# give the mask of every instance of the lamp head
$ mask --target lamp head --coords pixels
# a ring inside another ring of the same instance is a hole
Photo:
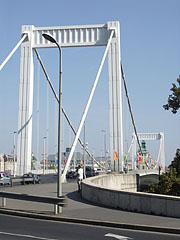
[[[47,40],[53,43],[56,43],[56,40],[49,34],[43,33],[42,36]]]

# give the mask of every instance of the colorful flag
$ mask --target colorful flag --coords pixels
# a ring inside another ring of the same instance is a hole
[[[123,155],[123,160],[125,163],[126,159],[126,155]]]
[[[138,162],[142,162],[142,158],[141,153],[138,153]]]
[[[7,162],[8,160],[7,156],[6,155],[5,153],[3,157],[4,158],[4,162]]]
[[[118,159],[118,153],[117,152],[113,152],[114,161],[117,161]]]

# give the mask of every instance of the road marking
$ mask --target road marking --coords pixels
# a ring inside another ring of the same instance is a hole
[[[125,236],[121,236],[116,234],[109,233],[103,236],[108,237],[112,237],[120,240],[124,240],[133,239]]]
[[[57,240],[59,239],[54,239],[41,237],[29,235],[17,234],[15,233],[1,232],[0,233],[1,234],[7,235],[14,236],[24,237],[37,239],[44,240]]]

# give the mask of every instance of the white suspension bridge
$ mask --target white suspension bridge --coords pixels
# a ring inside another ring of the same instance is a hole
[[[43,38],[42,33],[50,34],[62,48],[73,47],[82,47],[105,46],[105,50],[97,73],[81,118],[79,126],[76,131],[74,127],[66,113],[64,108],[61,109],[74,135],[74,139],[72,143],[70,153],[62,175],[64,180],[78,141],[95,163],[100,164],[84,145],[83,141],[80,139],[80,135],[100,76],[107,55],[108,53],[109,98],[110,152],[112,170],[120,172],[124,170],[125,165],[131,164],[131,169],[136,170],[141,161],[149,168],[151,159],[149,155],[143,151],[140,141],[160,141],[160,146],[154,169],[161,165],[162,171],[165,167],[164,140],[164,135],[162,132],[158,133],[138,133],[135,123],[129,98],[120,55],[120,25],[118,21],[102,24],[75,26],[38,27],[31,25],[22,26],[22,32],[21,39],[0,66],[0,71],[14,54],[17,49],[21,46],[20,77],[19,100],[19,104],[17,140],[17,165],[16,174],[21,175],[32,170],[31,169],[32,139],[32,118],[33,114],[34,82],[34,63],[33,52],[36,55],[44,74],[57,102],[60,102],[49,76],[39,54],[38,49],[45,48],[53,48],[57,46]],[[133,126],[132,141],[129,148],[125,154],[123,143],[123,135],[122,92],[122,79],[124,84],[125,92]],[[37,96],[37,113],[39,110],[39,100]],[[48,119],[45,130],[48,132]],[[37,142],[39,141],[39,134],[37,130]],[[47,109],[47,119],[49,115]],[[47,100],[48,98],[48,89],[47,91]],[[36,147],[39,148],[38,142]],[[139,151],[136,150],[138,145]],[[48,103],[46,108],[49,108]]]

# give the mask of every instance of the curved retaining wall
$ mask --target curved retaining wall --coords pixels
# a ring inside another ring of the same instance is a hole
[[[93,185],[97,185],[96,186],[110,189],[119,190],[124,190],[132,192],[136,192],[137,191],[137,187],[136,174],[118,174],[114,173],[116,174],[106,174],[99,176],[91,178],[88,178],[84,181],[86,182],[90,182],[92,186]]]
[[[180,197],[162,195],[137,192],[135,187],[136,183],[136,175],[122,174],[109,174],[85,179],[82,184],[82,197],[85,199],[98,204],[123,210],[142,213],[151,214],[162,216],[175,217],[180,217]],[[119,183],[120,179],[123,182]]]

